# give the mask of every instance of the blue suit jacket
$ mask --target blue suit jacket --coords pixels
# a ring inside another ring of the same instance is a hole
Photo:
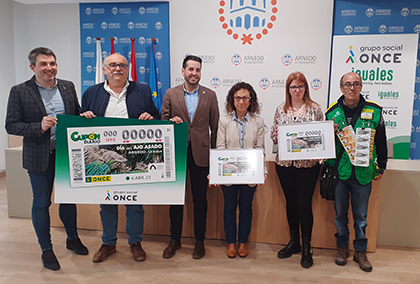
[[[152,99],[151,90],[147,85],[131,81],[129,81],[129,85],[127,89],[126,100],[127,109],[129,118],[133,118],[137,119],[142,113],[147,112],[155,119],[159,119],[159,112]],[[109,100],[110,96],[104,88],[104,83],[100,83],[87,89],[83,95],[82,100],[82,112],[91,111],[97,116],[104,116]]]

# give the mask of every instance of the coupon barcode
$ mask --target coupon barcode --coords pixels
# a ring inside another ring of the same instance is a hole
[[[83,181],[83,170],[84,170],[82,157],[82,153],[81,149],[73,149],[71,150],[72,170],[72,177],[73,181]]]
[[[166,178],[171,178],[171,163],[170,152],[170,148],[169,137],[167,136],[165,137],[164,138],[164,155],[166,174]]]

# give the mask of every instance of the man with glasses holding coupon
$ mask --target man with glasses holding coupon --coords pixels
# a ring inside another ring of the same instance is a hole
[[[125,57],[119,54],[115,53],[105,58],[103,69],[107,79],[104,83],[97,84],[87,89],[83,95],[82,100],[82,116],[89,118],[96,116],[120,118],[132,118],[142,120],[159,119],[159,113],[152,99],[151,89],[146,85],[127,80],[129,70],[129,66]],[[93,257],[92,261],[95,263],[103,262],[110,255],[116,252],[118,217],[118,205],[106,205],[102,204],[100,212],[103,230],[102,239],[103,243],[98,251]],[[142,205],[126,205],[126,214],[127,220],[126,231],[129,236],[128,242],[130,246],[130,250],[135,261],[144,261],[147,256],[141,245],[144,220],[144,211]]]
[[[349,199],[351,200],[355,232],[355,239],[353,243],[355,251],[353,259],[362,270],[368,272],[372,271],[372,266],[366,256],[367,242],[366,233],[368,204],[372,186],[372,179],[381,179],[387,164],[387,141],[384,120],[382,114],[382,108],[374,102],[366,101],[361,94],[362,82],[360,75],[356,73],[351,72],[342,76],[340,82],[340,89],[343,95],[338,100],[330,106],[326,113],[327,120],[333,120],[336,131],[336,159],[326,160],[330,164],[339,163],[338,168],[339,180],[335,190],[335,199],[334,204],[336,212],[335,223],[337,230],[336,236],[338,250],[334,260],[337,265],[346,265],[349,254],[349,236],[348,221]]]

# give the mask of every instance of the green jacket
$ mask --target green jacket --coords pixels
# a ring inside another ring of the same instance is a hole
[[[380,165],[384,169],[386,168],[387,154],[385,128],[382,116],[382,108],[374,102],[366,101],[361,95],[359,103],[356,107],[356,113],[352,120],[352,125],[356,133],[356,128],[369,128],[377,130],[375,135],[375,142],[373,146],[373,152],[371,156],[370,162],[368,167],[353,166],[348,155],[337,136],[336,137],[335,145],[336,149],[336,155],[337,157],[342,149],[344,151],[340,160],[338,167],[339,179],[344,180],[349,179],[351,175],[355,175],[358,181],[362,185],[366,185],[370,183],[372,179],[377,177],[378,172],[377,159],[378,155],[377,150],[377,144],[380,143]],[[338,124],[338,131],[348,125],[345,113],[344,112],[343,107],[344,95],[339,100],[331,105],[326,112],[326,119],[331,121],[334,117],[334,122]],[[329,159],[326,162],[334,166],[337,159]],[[366,116],[362,116],[361,113],[370,114]]]

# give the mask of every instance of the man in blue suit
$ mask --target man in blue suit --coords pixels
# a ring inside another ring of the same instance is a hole
[[[103,69],[107,79],[104,83],[97,84],[87,89],[83,95],[82,102],[82,116],[89,118],[96,116],[120,118],[132,118],[142,120],[159,119],[159,112],[152,99],[151,91],[148,85],[127,80],[129,66],[125,57],[117,53],[115,53],[105,58]],[[95,254],[91,260],[95,263],[99,263],[105,261],[108,257],[116,251],[118,219],[118,205],[114,204],[101,204],[101,210],[100,212],[103,230],[101,247]],[[144,261],[146,257],[146,253],[141,246],[144,220],[144,214],[143,205],[126,205],[126,214],[127,220],[126,227],[126,231],[129,236],[128,242],[134,260],[138,262]]]

